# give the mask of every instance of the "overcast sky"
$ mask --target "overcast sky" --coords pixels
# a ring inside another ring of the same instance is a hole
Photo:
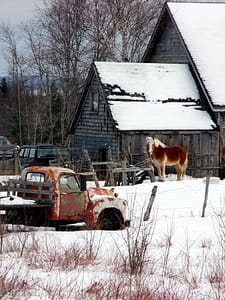
[[[0,0],[0,20],[4,22],[8,22],[11,24],[15,24],[25,20],[32,16],[37,5],[38,5],[39,7],[42,2],[42,0]]]
[[[15,26],[33,17],[34,14],[37,7],[41,7],[43,0],[0,0],[0,23],[8,24],[11,28],[11,26]],[[7,64],[4,59],[1,50],[0,52],[0,76],[7,76],[8,72],[8,69]]]
[[[42,4],[43,0],[0,0],[0,21],[8,21],[13,24],[14,24],[27,19],[27,18],[32,17],[32,13],[33,14],[36,7],[36,6],[40,6]],[[225,0],[198,0],[198,2],[225,2]],[[194,3],[197,0],[193,0]],[[188,1],[183,1],[186,2]]]

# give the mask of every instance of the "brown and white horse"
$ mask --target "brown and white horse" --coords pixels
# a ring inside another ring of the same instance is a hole
[[[147,137],[146,140],[147,146],[147,150],[152,159],[152,160],[154,164],[157,169],[159,177],[160,180],[165,181],[165,172],[166,166],[174,166],[177,173],[177,180],[182,180],[184,177],[187,166],[188,160],[188,153],[183,147],[175,145],[173,146],[169,146],[169,147],[162,143],[159,139],[151,137]]]

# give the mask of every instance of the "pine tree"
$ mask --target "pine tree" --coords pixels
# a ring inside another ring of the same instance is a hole
[[[3,77],[1,83],[0,88],[2,92],[2,93],[7,94],[8,92],[8,85],[6,81],[6,79],[7,78]]]

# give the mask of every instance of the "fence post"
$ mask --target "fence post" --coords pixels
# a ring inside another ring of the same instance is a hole
[[[154,186],[152,190],[152,191],[149,201],[148,205],[145,212],[143,220],[146,221],[148,221],[150,216],[150,213],[152,208],[153,202],[154,202],[157,190],[157,186]]]
[[[150,178],[151,183],[152,182],[155,182],[156,180],[155,181],[154,169],[153,162],[151,156],[148,152],[146,148],[144,150],[145,164],[148,169],[148,171],[147,171]]]
[[[110,185],[113,186],[115,185],[114,174],[112,172],[113,164],[110,164],[106,166],[110,182]],[[110,145],[107,152],[107,160],[111,162],[113,162],[112,155],[112,151]]]
[[[207,204],[208,196],[208,192],[210,179],[209,175],[207,175],[206,180],[205,195],[203,206],[202,210],[202,214],[201,217],[205,217],[205,211]]]
[[[123,186],[127,185],[127,173],[128,172],[124,171],[122,173],[122,184]],[[125,170],[126,166],[126,160],[124,160],[120,163],[122,164],[122,168],[124,168]]]
[[[99,187],[99,184],[97,176],[91,160],[87,149],[83,149],[83,153],[84,157],[88,163],[89,170],[92,172],[93,172],[94,179],[96,187]]]

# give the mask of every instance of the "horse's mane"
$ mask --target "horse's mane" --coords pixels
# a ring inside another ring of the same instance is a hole
[[[154,138],[154,142],[156,147],[161,146],[163,148],[168,147],[158,139],[156,138]]]
[[[163,148],[168,147],[158,139],[153,137],[146,137],[146,141],[148,146],[151,145],[155,144],[156,147],[161,146]]]

